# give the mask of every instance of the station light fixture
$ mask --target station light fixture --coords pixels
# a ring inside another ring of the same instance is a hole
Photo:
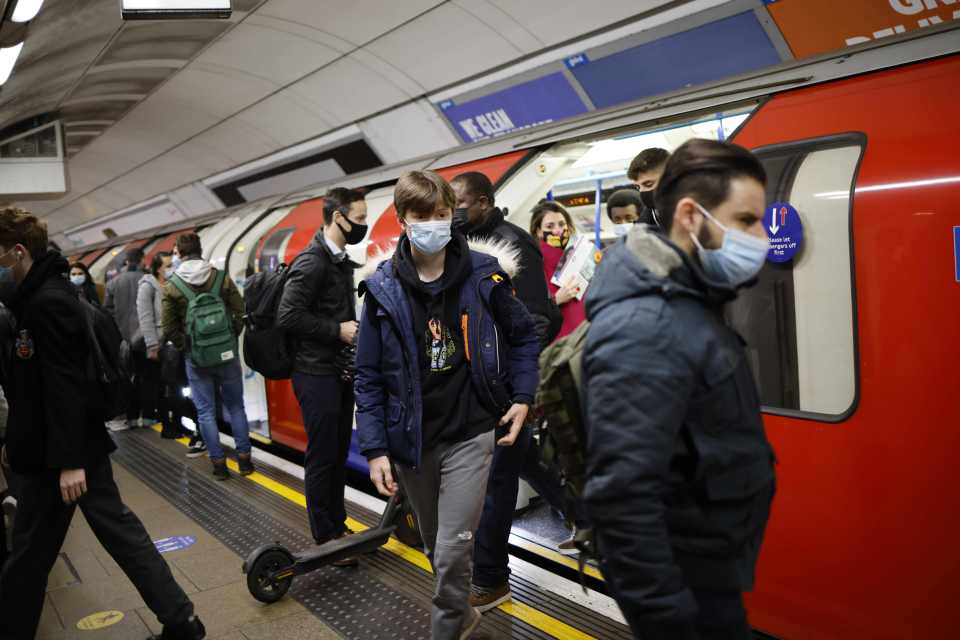
[[[231,0],[121,0],[121,10],[123,19],[128,20],[185,19],[197,18],[208,19],[228,19],[232,14]]]
[[[3,85],[9,79],[17,60],[23,46],[22,42],[12,47],[0,49],[0,85]]]
[[[10,18],[12,22],[19,23],[23,23],[31,21],[39,12],[44,0],[16,0],[13,11]]]

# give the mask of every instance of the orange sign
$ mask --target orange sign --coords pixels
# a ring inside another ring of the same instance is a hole
[[[858,44],[960,19],[960,0],[776,0],[766,6],[787,41],[796,58],[804,58]]]

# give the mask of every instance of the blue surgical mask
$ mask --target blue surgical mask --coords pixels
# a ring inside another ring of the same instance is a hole
[[[407,234],[413,246],[422,253],[429,255],[434,255],[444,249],[451,239],[451,220],[440,220],[407,224]]]
[[[175,268],[173,266],[166,268],[163,272],[164,276],[166,279],[170,279],[175,273]]]
[[[7,303],[12,299],[16,292],[17,284],[13,267],[8,267],[0,266],[0,302]],[[3,256],[4,258],[15,250],[12,250]]]
[[[619,238],[626,237],[634,226],[634,223],[622,223],[614,225],[614,231],[615,235]]]
[[[182,264],[182,260],[179,255],[173,255],[172,258],[171,265],[174,270],[178,269],[181,265]]]
[[[70,282],[75,286],[79,287],[83,285],[86,280],[86,276],[82,275],[70,275]]]
[[[700,261],[707,275],[714,281],[736,287],[754,278],[762,268],[769,250],[769,239],[761,239],[736,229],[728,228],[722,224],[701,205],[695,204],[708,220],[724,231],[724,238],[720,249],[705,249],[692,232],[691,237],[698,248]]]

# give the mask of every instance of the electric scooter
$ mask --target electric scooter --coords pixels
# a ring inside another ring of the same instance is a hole
[[[279,601],[289,590],[294,577],[306,574],[345,558],[374,552],[385,544],[398,527],[398,520],[403,516],[405,501],[399,490],[389,500],[377,526],[362,532],[332,540],[307,551],[294,554],[278,543],[268,543],[254,550],[243,563],[243,572],[247,575],[247,589],[256,600],[268,604]],[[413,521],[412,515],[406,514],[408,527]]]

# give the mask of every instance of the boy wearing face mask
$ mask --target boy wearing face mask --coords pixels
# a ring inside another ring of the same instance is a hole
[[[775,490],[774,456],[761,419],[759,398],[740,336],[724,322],[723,307],[757,276],[765,261],[769,242],[762,224],[767,176],[754,154],[731,143],[694,139],[679,147],[668,162],[655,197],[665,235],[639,224],[604,256],[586,297],[590,327],[584,353],[584,414],[588,435],[587,475],[584,503],[595,529],[601,565],[609,586],[635,635],[644,638],[749,640],[751,634],[741,594],[753,587],[754,570]]]
[[[343,377],[337,360],[345,349],[352,349],[357,329],[353,275],[355,266],[347,256],[346,246],[361,243],[367,234],[367,207],[362,192],[336,187],[326,194],[323,201],[323,225],[309,245],[292,263],[278,309],[276,325],[289,335],[294,358],[293,387],[302,410],[308,441],[304,460],[307,509],[312,535],[318,545],[347,534],[344,499],[345,469],[352,433],[354,398],[351,381]],[[355,557],[336,562],[337,566],[356,565]]]
[[[432,616],[432,638],[439,640],[467,638],[480,622],[480,614],[470,606],[471,560],[494,448],[512,446],[522,430],[538,381],[538,341],[530,315],[513,294],[510,276],[517,271],[517,253],[506,245],[494,243],[469,244],[461,234],[450,234],[455,198],[450,185],[434,172],[416,171],[402,175],[395,190],[395,207],[404,232],[393,256],[382,261],[360,287],[365,296],[357,353],[357,420],[361,451],[369,459],[371,479],[382,494],[391,495],[398,490],[391,464],[395,464],[406,496],[412,504],[435,576]]]

